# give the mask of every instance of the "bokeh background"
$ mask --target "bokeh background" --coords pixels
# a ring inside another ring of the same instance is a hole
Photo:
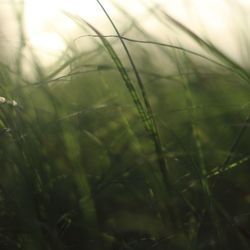
[[[23,1],[1,1],[0,80],[0,167],[0,249],[42,249],[106,250],[129,249],[217,249],[249,249],[250,228],[249,221],[250,194],[249,189],[249,85],[250,81],[249,64],[249,1],[107,1],[43,1],[29,0]]]

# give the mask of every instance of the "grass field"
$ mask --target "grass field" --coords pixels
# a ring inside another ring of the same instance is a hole
[[[250,146],[248,129],[250,116],[250,74],[248,68],[233,59],[230,55],[170,16],[158,7],[150,10],[155,19],[191,40],[198,50],[187,48],[182,42],[168,43],[157,40],[141,27],[129,14],[122,10],[130,22],[128,26],[120,30],[102,4],[98,1],[114,31],[113,35],[105,34],[82,18],[65,11],[65,16],[73,21],[82,31],[83,37],[78,38],[78,47],[73,36],[64,54],[50,67],[44,67],[30,50],[32,65],[29,75],[23,73],[25,41],[22,11],[17,12],[20,44],[15,53],[15,63],[9,66],[2,56],[0,67],[0,180],[0,250],[18,250],[123,250],[127,249],[140,250],[171,250],[250,249],[250,199],[249,178]],[[84,43],[91,41],[94,49],[84,50]],[[250,47],[246,42],[242,50],[247,52]]]

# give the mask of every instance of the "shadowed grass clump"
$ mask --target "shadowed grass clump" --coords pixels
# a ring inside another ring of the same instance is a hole
[[[88,51],[76,47],[75,40],[53,66],[46,68],[41,65],[32,51],[33,65],[32,77],[23,72],[23,51],[26,47],[22,10],[16,10],[19,27],[20,45],[17,50],[15,67],[8,65],[2,58],[0,68],[0,168],[0,249],[42,250],[47,249],[102,250],[143,249],[201,249],[249,249],[250,234],[249,215],[250,192],[248,183],[249,145],[248,139],[250,82],[248,70],[217,47],[159,8],[149,9],[148,13],[164,24],[182,32],[201,48],[201,53],[181,45],[158,41],[124,10],[115,6],[131,23],[121,31],[101,2],[97,1],[114,30],[114,34],[105,34],[83,18],[65,12],[66,17],[72,20],[82,29],[83,35],[76,40],[83,44],[89,40],[96,47]]]

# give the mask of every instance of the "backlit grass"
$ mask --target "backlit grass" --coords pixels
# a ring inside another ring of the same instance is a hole
[[[15,65],[8,65],[1,57],[0,74],[0,168],[0,249],[22,249],[26,250],[63,249],[86,250],[149,249],[249,249],[250,227],[249,222],[249,208],[250,196],[248,184],[249,144],[248,138],[250,81],[248,69],[237,62],[211,41],[207,40],[157,7],[149,10],[149,14],[187,37],[199,46],[199,51],[190,49],[180,42],[175,44],[157,40],[127,13],[120,9],[133,24],[120,30],[101,2],[97,1],[114,29],[114,34],[105,34],[93,24],[87,22],[84,18],[65,12],[65,16],[75,22],[82,30],[83,36],[73,38],[65,53],[49,69],[41,65],[34,52],[30,52],[33,59],[32,77],[23,72],[25,40],[22,10],[17,13],[19,28],[20,45],[17,49]],[[82,43],[91,42],[96,47],[91,50],[79,49],[75,42]]]

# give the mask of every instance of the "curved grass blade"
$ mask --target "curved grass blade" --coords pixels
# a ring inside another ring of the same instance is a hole
[[[163,179],[166,186],[169,186],[168,175],[165,161],[162,155],[162,149],[159,137],[154,119],[153,120],[152,110],[147,98],[145,92],[143,92],[144,97],[144,101],[145,107],[140,99],[139,95],[136,90],[127,72],[125,67],[121,61],[121,60],[113,48],[110,43],[100,31],[99,31],[92,25],[85,20],[81,18],[66,12],[63,13],[67,16],[73,20],[81,27],[86,24],[90,29],[94,31],[101,40],[104,46],[108,52],[117,68],[126,86],[138,112],[143,122],[145,128],[154,143],[156,152],[159,157],[157,157],[158,162]],[[139,77],[139,74],[136,69],[136,71]],[[145,100],[146,97],[146,102]]]
[[[172,23],[190,37],[198,44],[203,48],[214,55],[215,57],[219,59],[225,63],[234,71],[244,79],[248,81],[249,81],[250,77],[249,73],[242,67],[236,62],[228,56],[213,44],[213,43],[206,41],[186,26],[169,15],[165,12],[161,10],[160,11],[164,16],[166,19]]]
[[[191,50],[184,48],[180,46],[173,45],[155,41],[144,40],[140,40],[131,38],[124,36],[110,35],[106,35],[105,38],[118,38],[131,42],[143,44],[156,45],[156,46],[167,47],[173,49],[180,50],[186,53],[199,57],[217,65],[226,69],[229,70],[230,68],[223,64],[206,56]],[[83,35],[85,36],[80,36],[83,37],[99,37],[95,35]]]
[[[153,114],[152,108],[145,90],[144,85],[138,71],[130,53],[124,41],[121,37],[121,34],[108,13],[104,7],[99,0],[96,0],[98,4],[99,4],[106,16],[110,22],[120,40],[121,43],[125,51],[129,61],[131,65],[137,80],[138,85],[139,85],[142,96],[146,109],[146,113],[147,117],[150,127],[150,134],[154,143],[155,149],[156,154],[158,155],[157,159],[161,172],[166,187],[169,187],[168,173],[166,163],[164,158],[163,157],[163,152],[160,138],[158,130]]]

